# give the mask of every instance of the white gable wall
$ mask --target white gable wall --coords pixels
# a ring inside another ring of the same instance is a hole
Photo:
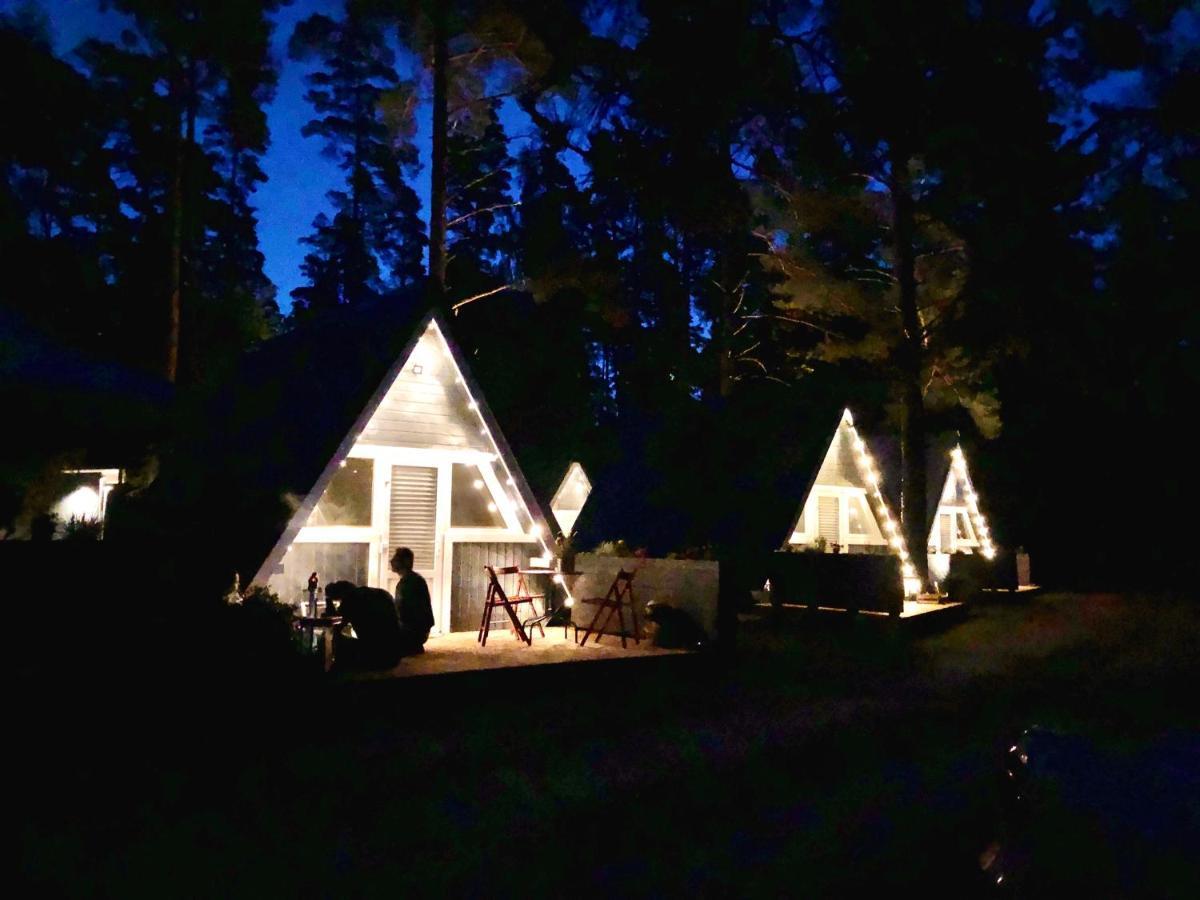
[[[522,496],[515,461],[503,454],[468,383],[435,322],[418,339],[346,453],[346,460],[334,460],[302,503],[287,530],[255,580],[267,582],[287,603],[299,600],[310,569],[316,570],[322,584],[342,578],[392,591],[397,582],[388,565],[398,535],[421,535],[421,553],[415,568],[429,580],[437,630],[447,630],[451,621],[451,583],[461,595],[464,574],[454,568],[455,545],[462,542],[478,545],[521,547],[518,559],[550,554],[542,536],[544,529]],[[338,470],[362,468],[368,459],[372,468],[370,518],[353,524],[316,524],[313,511],[337,487]],[[465,467],[468,497],[482,518],[465,526],[452,521],[453,489],[455,467]]]
[[[357,444],[430,449],[490,451],[490,443],[478,425],[478,418],[468,407],[467,393],[457,381],[459,374],[441,338],[435,331],[427,330],[419,340],[410,357],[358,438]]]
[[[821,510],[835,514],[838,522],[836,539],[825,530],[828,544],[837,543],[844,548],[859,548],[888,546],[869,501],[868,488],[856,462],[852,436],[844,420],[837,429],[823,460],[813,487],[805,501],[802,513],[787,543],[795,545],[811,545],[822,535],[821,522]],[[859,530],[852,530],[852,509],[857,509]]]

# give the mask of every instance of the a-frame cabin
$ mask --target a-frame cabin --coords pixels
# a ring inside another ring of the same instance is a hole
[[[298,598],[313,571],[323,584],[343,579],[392,591],[396,581],[387,564],[395,547],[408,546],[415,552],[415,568],[429,581],[437,632],[477,629],[487,588],[482,565],[528,565],[532,557],[550,557],[547,522],[464,359],[437,313],[426,315],[295,510],[253,580],[267,585],[289,603]]]
[[[927,501],[927,509],[930,514],[928,541],[929,564],[931,575],[937,580],[943,579],[949,571],[949,555],[956,553],[978,553],[988,559],[995,558],[996,552],[989,527],[980,509],[979,498],[971,479],[963,448],[957,443],[952,447],[935,451],[928,477],[929,489],[938,493]]]
[[[895,553],[900,559],[906,595],[919,594],[920,582],[908,554],[898,520],[893,517],[881,488],[882,476],[865,441],[856,430],[851,412],[847,408],[842,414],[823,458],[814,473],[798,514],[788,534],[784,547],[851,553]]]

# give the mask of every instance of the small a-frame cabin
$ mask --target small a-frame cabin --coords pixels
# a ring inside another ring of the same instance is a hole
[[[857,432],[850,410],[846,409],[842,414],[827,450],[811,481],[799,513],[785,543],[794,548],[823,549],[827,552],[862,553],[894,553],[900,557],[906,595],[917,594],[920,589],[920,582],[911,563],[898,522],[892,515],[881,489],[882,476],[865,441]]]
[[[425,317],[297,506],[254,578],[290,603],[300,596],[312,571],[323,584],[343,579],[392,591],[396,581],[388,565],[392,550],[405,545],[414,551],[416,568],[429,582],[437,632],[477,629],[486,590],[483,566],[529,565],[531,557],[550,557],[548,524],[464,359],[437,312]]]
[[[592,491],[592,484],[581,464],[572,460],[550,503],[550,508],[563,534],[568,535],[572,533],[576,521]]]
[[[988,559],[994,558],[996,553],[989,527],[980,509],[979,498],[971,480],[962,446],[956,443],[953,447],[937,451],[933,457],[928,479],[929,489],[939,492],[926,503],[931,515],[928,545],[930,574],[937,580],[945,578],[949,570],[950,555],[956,553],[978,553]]]

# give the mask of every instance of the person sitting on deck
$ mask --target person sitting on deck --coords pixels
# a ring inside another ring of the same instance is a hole
[[[400,622],[402,650],[404,655],[424,652],[424,645],[434,624],[430,594],[426,580],[414,570],[414,555],[412,550],[406,547],[399,547],[391,558],[391,568],[400,577],[395,592],[395,609]]]
[[[389,669],[395,666],[402,655],[402,642],[401,631],[390,594],[378,588],[360,587],[348,581],[337,581],[326,585],[325,591],[327,602],[332,600],[338,603],[337,613],[353,628],[355,638],[339,634],[335,649],[334,670],[338,672]]]

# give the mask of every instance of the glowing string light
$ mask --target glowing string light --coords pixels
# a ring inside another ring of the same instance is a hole
[[[486,417],[481,404],[473,396],[460,369],[455,377],[455,383],[462,386],[468,402],[468,408],[475,411],[481,422],[480,434],[488,438],[494,451],[489,458],[490,463],[498,461],[502,464],[506,485],[517,489],[517,481],[507,461],[499,451],[499,447],[488,426]],[[505,495],[500,501],[505,510],[515,513],[524,512],[530,523],[528,532],[538,543],[544,556],[549,557],[553,554],[544,538],[546,530],[529,507],[521,503],[521,491],[517,490],[517,501]],[[442,338],[445,356],[457,367],[457,363],[450,351],[450,346],[435,321],[431,321],[428,329]],[[560,576],[554,579],[556,583],[563,585],[566,607],[573,607],[574,599],[570,591]]]
[[[843,412],[843,423],[848,430],[853,446],[858,453],[857,460],[861,474],[870,487],[878,518],[883,521],[890,535],[889,543],[901,561],[902,587],[905,597],[919,594],[922,586],[910,559],[903,536],[892,519],[889,509],[880,487],[880,476],[866,442],[857,432],[853,424],[853,417],[848,409]]]
[[[962,481],[964,485],[964,494],[967,502],[968,516],[979,539],[981,555],[990,560],[996,556],[996,548],[991,538],[990,529],[984,516],[979,507],[979,498],[969,474],[964,454],[960,445],[956,445],[951,452],[954,467],[956,474]]]

